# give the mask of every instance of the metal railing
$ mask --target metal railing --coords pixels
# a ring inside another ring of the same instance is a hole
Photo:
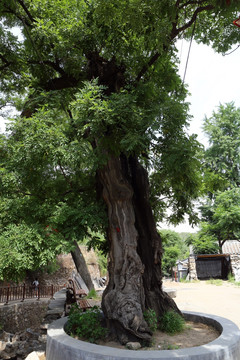
[[[34,298],[39,300],[41,298],[53,298],[54,293],[64,288],[65,284],[61,286],[57,285],[40,286],[39,285],[37,289],[32,286],[31,286],[24,284],[23,285],[17,286],[10,286],[0,287],[0,303],[3,303],[7,305],[10,301],[23,301],[26,299],[32,299]]]

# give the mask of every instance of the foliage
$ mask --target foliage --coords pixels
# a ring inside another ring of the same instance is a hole
[[[240,286],[240,282],[236,281],[235,280],[234,276],[230,273],[228,275],[228,282],[231,282],[229,283],[233,284],[237,286]]]
[[[169,342],[164,342],[162,346],[161,344],[161,349],[164,350],[176,350],[180,348],[180,346],[173,344],[167,343]]]
[[[172,272],[172,268],[176,265],[176,262],[179,257],[179,254],[180,252],[177,246],[173,246],[175,247],[166,247],[164,250],[164,252],[162,260],[162,269],[164,276],[171,276]]]
[[[158,322],[156,312],[152,309],[146,309],[144,313],[144,318],[148,325],[150,329],[153,333],[157,330],[158,326]]]
[[[187,242],[188,244],[193,246],[194,255],[195,254],[214,254],[219,253],[219,247],[216,238],[207,232],[208,226],[208,224],[201,223],[202,228],[200,230],[197,234],[193,234],[188,237]]]
[[[24,223],[19,224],[10,224],[4,228],[4,229],[0,234],[0,245],[1,249],[0,256],[0,279],[2,280],[11,279],[17,282],[25,277],[26,269],[32,270],[33,271],[39,268],[47,266],[48,263],[55,258],[55,254],[61,252],[64,245],[63,241],[59,242],[59,237],[54,234],[55,233],[47,234],[46,230],[36,225],[34,226],[30,226]]]
[[[99,299],[99,297],[95,289],[91,289],[88,293],[87,298],[90,299]]]
[[[0,222],[1,234],[0,241],[4,243],[3,247],[9,255],[0,265],[0,275],[6,279],[15,279],[18,275],[20,280],[24,274],[24,269],[32,270],[45,265],[61,252],[67,252],[71,250],[73,241],[83,239],[88,233],[90,237],[93,231],[100,231],[106,220],[104,210],[100,202],[96,203],[94,190],[90,185],[93,181],[94,174],[91,170],[90,162],[85,151],[85,156],[83,157],[80,144],[69,144],[66,136],[65,125],[58,126],[52,121],[49,113],[38,112],[33,119],[18,119],[10,128],[16,134],[1,142],[0,161],[2,163],[0,185]],[[14,253],[6,248],[12,243],[17,243]],[[18,235],[16,239],[13,231],[14,227]],[[20,248],[24,248],[25,254],[21,251],[17,253]],[[88,168],[84,175],[82,168]],[[32,242],[32,246],[26,246]]]
[[[182,259],[186,258],[188,255],[188,248],[186,244],[182,239],[179,234],[173,231],[169,230],[160,230],[159,232],[162,239],[163,249],[162,265],[163,273],[166,277],[167,276],[171,275],[172,269],[176,264],[177,259],[181,258]]]
[[[222,192],[220,192],[215,195],[215,199],[209,207],[208,212],[208,222],[202,223],[202,228],[200,232],[200,238],[211,238],[213,242],[217,242],[220,249],[226,240],[235,240],[240,238],[240,205],[239,207],[240,199],[240,188],[233,188]],[[205,215],[206,213],[206,205],[205,207]]]
[[[98,263],[100,270],[101,277],[102,276],[106,276],[107,272],[108,258],[108,245],[106,241],[105,236],[99,232],[94,232],[88,231],[88,235],[83,241],[87,246],[89,252],[91,248],[93,248],[96,254],[98,259]]]
[[[100,274],[102,277],[107,275],[107,269],[108,261],[107,256],[100,251],[97,251],[98,264],[100,269]]]
[[[214,285],[218,286],[222,286],[223,285],[223,281],[220,279],[210,279],[206,281],[206,284]]]
[[[183,331],[185,327],[185,322],[182,316],[175,312],[171,311],[166,311],[160,319],[159,328],[162,331],[170,334],[174,334]]]
[[[240,109],[236,108],[232,102],[224,105],[220,105],[217,112],[214,112],[210,118],[205,118],[204,125],[204,130],[209,139],[210,146],[206,150],[204,154],[204,181],[207,192],[207,197],[202,204],[200,208],[203,222],[199,236],[200,239],[211,239],[212,243],[217,242],[220,249],[226,240],[239,239],[240,219],[239,195],[240,163],[239,151],[240,147],[240,134],[239,130],[240,120]]]
[[[235,107],[233,103],[228,103],[224,105],[219,105],[217,112],[214,112],[210,118],[205,118],[203,128],[205,133],[209,139],[210,146],[206,150],[204,154],[204,163],[206,168],[205,177],[208,187],[208,191],[210,191],[214,194],[218,190],[223,191],[231,186],[232,187],[238,187],[240,184],[240,138],[239,130],[240,126],[240,109]]]
[[[41,268],[42,272],[47,272],[49,274],[53,274],[59,270],[60,269],[60,265],[57,260],[56,258],[54,259],[50,262],[48,262],[48,263],[45,267]]]
[[[90,309],[88,309],[84,312],[76,306],[72,306],[69,315],[67,326],[67,332],[70,334],[75,335],[82,339],[90,342],[95,343],[99,340],[105,338],[107,334],[107,329],[101,326],[102,315],[99,308],[95,306]]]

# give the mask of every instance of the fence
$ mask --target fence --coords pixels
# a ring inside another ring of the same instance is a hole
[[[14,286],[0,287],[0,303],[8,304],[9,301],[16,301],[18,300],[23,301],[26,299],[30,299],[37,298],[35,299],[46,298],[53,298],[54,293],[60,290],[65,287],[65,285],[61,286],[52,285],[46,286],[38,286],[37,290],[34,287],[23,284],[23,285],[18,286]]]

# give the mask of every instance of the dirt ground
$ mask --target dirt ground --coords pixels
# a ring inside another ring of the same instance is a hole
[[[144,347],[140,349],[145,351],[152,350],[171,350],[203,345],[216,339],[219,335],[218,331],[212,327],[202,324],[198,323],[194,323],[189,321],[190,322],[186,322],[186,328],[180,333],[172,335],[167,334],[158,330],[154,334],[152,338],[152,343],[150,347]],[[125,346],[113,341],[100,341],[99,344],[102,345],[113,347],[121,349],[126,349]]]
[[[240,287],[223,280],[223,285],[219,286],[210,284],[204,281],[185,283],[169,281],[164,281],[164,288],[176,289],[176,297],[174,300],[181,311],[182,310],[200,312],[221,316],[231,320],[240,328]]]

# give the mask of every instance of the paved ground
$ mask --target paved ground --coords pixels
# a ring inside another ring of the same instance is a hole
[[[240,287],[224,281],[222,286],[211,285],[204,281],[193,283],[183,283],[168,281],[164,281],[164,287],[176,289],[176,297],[174,299],[180,310],[202,312],[221,316],[229,319],[235,323],[240,329]]]

